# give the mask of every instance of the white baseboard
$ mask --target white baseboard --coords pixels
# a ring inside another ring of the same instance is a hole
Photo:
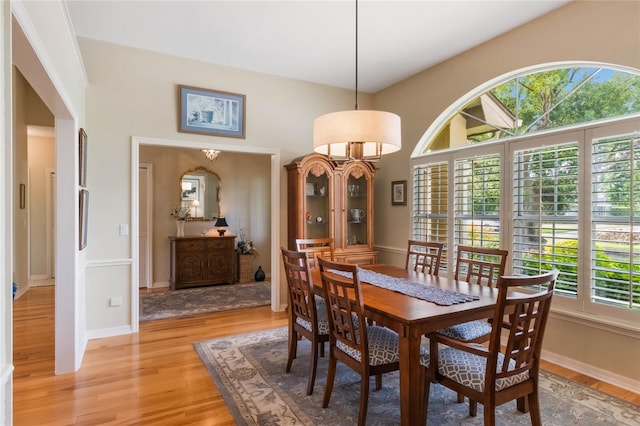
[[[154,282],[152,283],[150,288],[159,288],[170,287],[170,283],[167,281],[165,282]]]
[[[568,357],[551,352],[543,350],[541,355],[543,360],[553,363],[612,385],[640,394],[640,381],[633,380],[627,377],[578,361]]]
[[[36,280],[43,280],[51,278],[48,274],[42,274],[38,275],[32,275],[29,277],[29,281]]]
[[[117,327],[93,330],[87,332],[87,338],[92,339],[117,336],[121,335],[132,334],[133,332],[132,327],[128,326],[121,326]]]

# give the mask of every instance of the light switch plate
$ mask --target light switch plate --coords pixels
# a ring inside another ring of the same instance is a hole
[[[120,224],[119,229],[119,235],[122,236],[128,236],[129,232],[128,224]]]

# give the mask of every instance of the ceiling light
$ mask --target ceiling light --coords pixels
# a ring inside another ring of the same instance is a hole
[[[358,109],[358,0],[356,0],[355,51],[355,110],[330,113],[316,118],[314,122],[313,145],[315,152],[327,155],[334,159],[357,160],[379,160],[381,155],[398,151],[401,147],[401,121],[399,116],[390,112]]]
[[[205,155],[208,160],[213,161],[216,159],[221,152],[220,150],[210,149],[202,149],[202,151]]]

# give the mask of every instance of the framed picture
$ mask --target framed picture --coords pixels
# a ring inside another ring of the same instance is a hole
[[[391,185],[392,199],[392,205],[407,205],[407,197],[406,193],[407,187],[407,180],[401,181],[392,181]]]
[[[88,215],[89,193],[86,189],[81,189],[79,193],[79,250],[83,250],[87,246],[88,224]]]
[[[25,209],[26,207],[26,185],[21,183],[20,185],[19,183],[19,208],[21,209]]]
[[[79,185],[82,187],[86,187],[87,161],[87,135],[84,129],[80,128],[79,133]]]
[[[183,177],[181,182],[182,192],[182,201],[188,201],[199,200],[199,179],[191,179]]]
[[[179,128],[180,132],[240,138],[245,138],[245,95],[230,93],[180,85],[179,89],[180,107]]]

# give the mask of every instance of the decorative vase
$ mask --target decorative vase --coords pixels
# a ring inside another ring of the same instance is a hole
[[[176,236],[179,237],[184,237],[184,227],[185,221],[183,220],[176,220],[176,225],[177,229]]]
[[[258,269],[255,273],[254,277],[255,281],[264,281],[265,279],[265,274],[260,265]]]

